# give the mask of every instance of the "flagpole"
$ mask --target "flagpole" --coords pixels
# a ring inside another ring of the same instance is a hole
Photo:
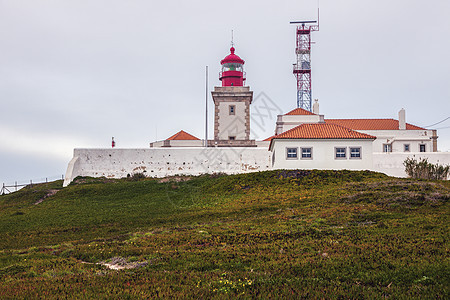
[[[205,104],[205,147],[208,147],[208,66],[206,66],[206,87]]]

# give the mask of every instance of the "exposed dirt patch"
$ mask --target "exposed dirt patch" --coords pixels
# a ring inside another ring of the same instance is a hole
[[[277,177],[281,179],[288,178],[293,178],[297,179],[309,176],[311,173],[311,171],[307,170],[283,170],[277,174]]]
[[[109,260],[110,261],[104,262],[97,263],[110,269],[115,270],[132,269],[146,266],[148,263],[147,261],[135,262],[128,262],[125,258],[121,257],[114,257]]]
[[[36,205],[37,205],[41,203],[47,198],[52,196],[56,194],[59,190],[53,189],[49,190],[48,190],[46,195],[44,196],[40,199],[33,204]]]
[[[75,178],[70,184],[71,185],[93,184],[104,183],[113,183],[117,182],[117,179],[113,178],[108,175],[108,178],[103,176],[104,177],[84,177],[80,176]]]
[[[174,182],[182,182],[191,180],[193,178],[190,176],[175,176],[171,177],[168,177],[162,178],[158,180],[159,183]]]

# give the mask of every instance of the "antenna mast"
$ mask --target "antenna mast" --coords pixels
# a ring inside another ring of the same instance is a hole
[[[310,111],[312,111],[312,92],[311,69],[311,31],[319,31],[319,26],[318,21],[294,21],[289,24],[302,24],[297,26],[296,31],[296,54],[297,62],[293,66],[293,73],[297,80],[297,107]],[[308,25],[316,23],[318,25]],[[319,8],[318,13],[319,15]]]

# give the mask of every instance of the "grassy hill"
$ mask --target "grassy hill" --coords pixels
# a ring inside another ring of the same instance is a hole
[[[225,175],[155,179],[134,178],[117,180],[78,178],[69,187],[61,189],[62,181],[34,186],[0,197],[0,298],[139,298],[143,297],[234,298],[367,298],[449,298],[450,275],[449,260],[449,214],[450,183],[446,181],[429,181],[391,178],[375,172],[325,171],[272,171],[232,176]]]

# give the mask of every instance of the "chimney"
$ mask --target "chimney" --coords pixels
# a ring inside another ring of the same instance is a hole
[[[403,107],[399,112],[399,130],[406,130],[406,123],[405,110]]]
[[[281,134],[283,131],[283,122],[284,124],[282,117],[282,115],[278,115],[277,118],[276,126],[275,131],[275,135]]]
[[[318,99],[315,99],[314,102],[312,112],[315,114],[319,114],[319,106]]]

